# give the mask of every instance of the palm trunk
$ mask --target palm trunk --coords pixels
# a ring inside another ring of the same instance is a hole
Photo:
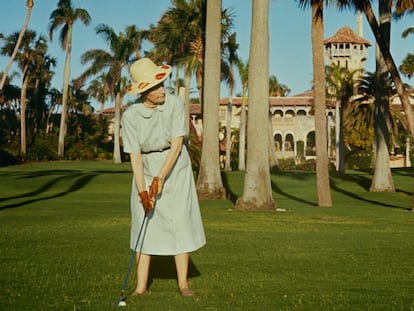
[[[319,9],[323,11],[323,8],[318,7],[320,4],[314,4],[312,7],[312,46],[313,64],[314,86],[315,129],[316,159],[316,169],[318,204],[321,207],[332,207],[330,188],[328,164],[327,141],[325,109],[326,111],[325,78],[324,58],[323,37],[324,31],[323,16],[317,17],[317,13]]]
[[[268,137],[269,83],[269,31],[268,27],[269,9],[269,0],[254,0],[252,6],[252,21],[250,51],[250,61],[248,79],[250,85],[249,90],[248,138],[248,147],[247,168],[244,181],[243,196],[236,201],[235,209],[247,210],[275,210],[276,206],[272,196],[272,192],[269,165],[268,148]]]
[[[240,114],[240,118],[239,139],[239,165],[238,169],[241,171],[245,171],[245,163],[246,137],[246,130],[247,124],[246,126],[247,121],[246,112],[246,96],[247,96],[245,87],[243,87],[242,102],[241,110]]]
[[[184,81],[185,85],[185,89],[184,100],[186,115],[187,116],[185,120],[185,127],[188,134],[189,136],[190,130],[190,126],[189,122],[190,122],[189,118],[190,114],[190,87],[191,75],[190,73],[186,71],[185,74]]]
[[[395,85],[398,96],[399,95],[403,109],[407,118],[408,126],[410,134],[414,139],[414,118],[413,109],[410,103],[407,92],[406,92],[402,81],[397,68],[388,47],[387,42],[383,37],[372,9],[372,8],[369,2],[364,8],[364,12],[367,18],[368,22],[375,37],[379,48],[381,52],[384,59],[386,65]]]
[[[206,34],[204,71],[204,84],[202,93],[209,96],[203,96],[203,109],[204,113],[202,154],[201,157],[199,174],[197,182],[197,190],[198,194],[201,199],[219,199],[225,197],[225,190],[222,183],[219,159],[219,145],[218,141],[219,133],[219,122],[218,118],[219,112],[219,107],[218,103],[220,99],[220,67],[221,9],[221,0],[208,0],[207,5]]]
[[[376,49],[376,74],[377,80],[376,89],[375,112],[375,119],[374,123],[376,155],[375,162],[373,179],[370,188],[370,192],[395,192],[394,184],[390,166],[389,147],[389,127],[390,123],[389,100],[388,91],[390,87],[388,76],[388,70],[377,44]],[[390,39],[391,17],[392,2],[388,0],[386,4],[384,1],[379,1],[379,9],[380,23],[379,27],[382,35],[387,44],[387,48],[389,48]]]
[[[227,106],[227,110],[226,129],[226,144],[225,165],[225,171],[230,171],[232,170],[231,165],[231,157],[232,137],[232,92],[233,94],[231,86],[229,89],[229,98]]]
[[[269,111],[268,116],[268,128],[269,146],[268,150],[269,160],[269,164],[271,171],[273,171],[277,169],[278,165],[278,160],[275,146],[274,142],[273,129],[272,119],[272,115]]]
[[[114,129],[114,148],[113,155],[114,163],[117,164],[122,163],[120,148],[120,132],[121,116],[121,112],[122,100],[121,93],[118,91],[116,95],[115,102],[115,108]]]
[[[66,134],[67,122],[68,97],[69,88],[70,70],[71,47],[72,47],[71,41],[72,39],[72,27],[70,27],[68,35],[67,51],[64,69],[63,94],[62,97],[62,107],[60,125],[59,137],[58,146],[58,156],[60,159],[64,158],[64,143]]]
[[[23,71],[23,80],[21,92],[21,111],[20,115],[21,129],[21,134],[20,132],[21,140],[21,158],[25,159],[27,152],[27,137],[26,116],[27,101],[26,94],[27,96],[28,74],[28,65],[25,65],[25,67]]]

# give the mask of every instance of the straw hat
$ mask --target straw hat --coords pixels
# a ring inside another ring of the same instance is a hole
[[[133,81],[128,87],[128,94],[139,94],[146,91],[153,87],[162,82],[171,74],[172,68],[170,65],[165,65],[159,66],[155,65],[151,59],[147,58],[141,58],[132,64],[129,69]]]

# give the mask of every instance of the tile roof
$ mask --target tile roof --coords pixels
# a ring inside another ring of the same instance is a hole
[[[337,31],[334,36],[324,40],[324,45],[332,43],[352,43],[361,44],[369,46],[371,46],[371,43],[367,40],[359,36],[348,26],[344,26]]]

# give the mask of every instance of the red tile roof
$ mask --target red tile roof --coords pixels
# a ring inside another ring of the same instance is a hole
[[[344,26],[337,31],[334,36],[324,40],[324,45],[332,43],[350,43],[361,44],[369,46],[371,46],[371,43],[367,40],[359,36],[348,26]]]

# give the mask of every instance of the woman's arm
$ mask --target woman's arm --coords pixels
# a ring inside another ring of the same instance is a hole
[[[148,190],[146,188],[144,176],[144,170],[142,156],[140,153],[131,153],[130,156],[131,160],[131,164],[136,185],[138,191],[139,192],[137,193]]]
[[[183,136],[182,136],[172,139],[171,143],[171,147],[169,153],[166,158],[158,174],[158,177],[163,181],[168,175],[171,171],[181,151],[183,142]]]

